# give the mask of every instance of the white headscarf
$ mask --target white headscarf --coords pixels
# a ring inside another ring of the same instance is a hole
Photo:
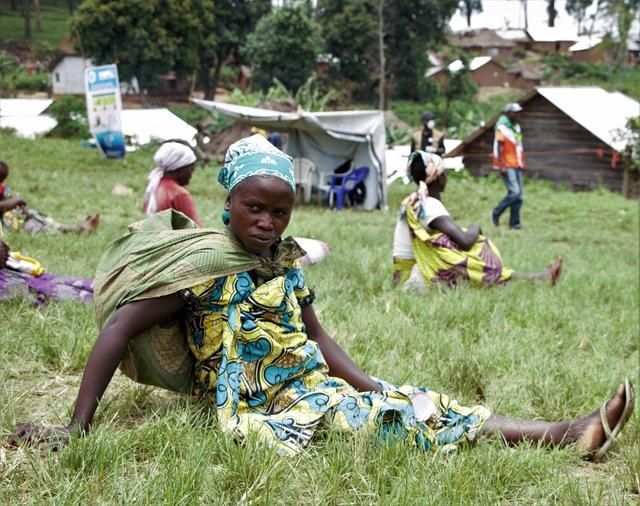
[[[161,145],[154,155],[154,160],[156,167],[149,173],[148,180],[148,184],[145,190],[144,198],[147,203],[146,214],[150,216],[155,214],[157,210],[156,192],[161,180],[167,172],[171,172],[192,164],[196,162],[197,158],[193,150],[189,147],[181,143],[175,142],[168,142]]]

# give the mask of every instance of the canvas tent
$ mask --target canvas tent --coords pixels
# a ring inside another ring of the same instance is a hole
[[[194,103],[203,107],[266,130],[288,133],[288,140],[285,150],[292,157],[302,157],[310,159],[321,173],[329,174],[346,160],[352,159],[354,167],[366,166],[370,169],[368,177],[365,181],[366,195],[363,207],[367,210],[386,207],[386,176],[385,159],[386,137],[383,111],[283,112],[203,100],[193,99]]]
[[[134,144],[139,145],[148,143],[153,139],[157,139],[163,141],[169,139],[180,139],[192,143],[197,130],[164,107],[154,109],[125,109],[121,111],[121,121],[123,134],[132,138]]]
[[[156,108],[154,109],[125,109],[121,111],[121,121],[123,134],[130,138],[133,145],[130,149],[135,149],[140,145],[146,144],[155,139],[162,141],[170,139],[179,139],[190,142],[193,146],[196,129],[165,108]],[[57,125],[57,121],[52,117],[42,113],[54,101],[50,99],[0,99],[0,128],[13,128],[20,137],[35,139],[39,135],[47,134]]]
[[[50,116],[42,114],[54,100],[48,99],[0,99],[0,128],[10,128],[16,131],[19,136],[32,139],[39,135],[46,133],[55,127],[57,121]]]

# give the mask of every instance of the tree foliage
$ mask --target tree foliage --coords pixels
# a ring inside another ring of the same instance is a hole
[[[589,7],[593,2],[592,0],[567,0],[565,6],[566,12],[576,20],[578,25],[578,32],[580,35],[583,31],[584,26],[583,26],[586,16],[586,12]]]
[[[282,82],[287,88],[293,92],[297,91],[305,82],[313,72],[317,56],[323,48],[323,42],[319,26],[306,15],[304,8],[300,7],[283,7],[265,16],[258,21],[255,31],[248,37],[242,53],[254,64],[254,81],[263,92],[270,87],[274,77]]]
[[[482,0],[460,0],[458,5],[458,9],[462,15],[466,18],[468,28],[471,27],[471,18],[474,12],[479,13],[483,12]]]
[[[200,68],[200,57],[215,44],[215,37],[211,29],[213,22],[213,0],[86,0],[76,8],[72,23],[72,32],[78,36],[80,47],[88,57],[92,57],[96,64],[117,62],[121,77],[126,80],[136,76],[143,87],[156,84],[160,75],[172,70],[181,78]]]
[[[348,87],[356,99],[368,100],[376,93],[377,73],[379,72],[377,31],[376,6],[374,1],[366,0],[357,1],[351,0],[319,0],[317,6],[317,19],[321,27],[327,52],[337,59],[335,65],[330,66],[330,76],[334,82],[342,82],[347,81],[351,84]]]
[[[232,59],[239,60],[240,54],[240,49],[246,38],[254,30],[258,20],[270,11],[271,4],[270,0],[214,0],[214,18],[211,32],[215,35],[215,44],[204,46],[201,60],[203,67],[201,73],[204,79],[205,91],[205,98],[211,100],[214,96],[216,87],[220,78],[220,73],[223,65]],[[213,66],[213,75],[211,80],[205,79],[211,75]]]
[[[384,35],[386,99],[393,97],[414,99],[418,97],[419,82],[427,67],[427,50],[443,42],[446,24],[457,7],[457,2],[450,0],[405,0],[384,2],[383,17]],[[349,68],[350,79],[365,83],[367,88],[376,86],[380,73],[378,53],[378,29],[377,10],[379,0],[318,0],[318,20],[322,27],[328,50],[340,60],[340,70]]]

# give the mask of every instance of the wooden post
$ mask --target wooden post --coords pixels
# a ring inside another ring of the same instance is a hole
[[[622,156],[623,166],[623,174],[622,191],[622,195],[626,198],[630,198],[630,160],[628,156]]]
[[[384,8],[384,0],[379,0],[378,5],[378,26],[379,30],[378,34],[379,44],[379,60],[380,70],[379,93],[379,110],[385,110],[387,105],[386,96],[385,68],[386,64],[385,62],[384,41],[384,22],[383,18]]]

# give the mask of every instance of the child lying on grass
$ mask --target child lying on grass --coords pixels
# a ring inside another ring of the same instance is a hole
[[[9,166],[4,162],[0,160],[0,225],[15,231],[22,229],[30,233],[36,233],[44,231],[49,232],[53,232],[58,231],[64,233],[74,232],[81,234],[94,232],[97,228],[99,224],[99,214],[90,215],[81,223],[74,225],[68,225],[56,222],[55,220],[38,211],[28,208],[26,200],[19,196],[13,195],[12,191],[4,183],[9,174]]]

